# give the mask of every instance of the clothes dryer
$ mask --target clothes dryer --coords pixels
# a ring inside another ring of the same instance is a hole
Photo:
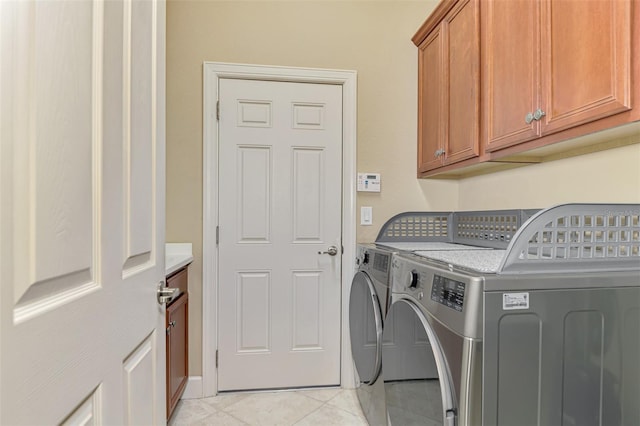
[[[474,426],[561,424],[621,426],[640,423],[640,368],[637,362],[640,350],[640,204],[568,204],[554,207],[538,212],[519,228],[506,249],[487,251],[435,251],[396,254],[392,261],[391,300],[383,335],[401,330],[416,342],[411,352],[391,358],[386,348],[382,351],[383,378],[389,422],[393,426],[412,424]],[[408,369],[415,362],[436,366],[437,378],[409,377],[401,379],[385,374],[392,365]],[[401,323],[391,323],[398,317],[407,318]],[[409,312],[405,315],[394,315],[396,311]]]
[[[379,378],[381,370],[382,354],[382,340],[383,326],[389,302],[389,276],[392,252],[390,249],[378,248],[374,245],[359,245],[357,251],[357,259],[358,269],[352,281],[349,304],[349,321],[351,348],[355,369],[356,389],[362,410],[370,426],[380,426],[387,424],[383,385]]]

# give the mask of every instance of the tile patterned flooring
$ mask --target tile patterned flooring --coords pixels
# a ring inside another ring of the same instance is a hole
[[[221,394],[214,397],[202,399],[181,400],[169,422],[169,426],[200,426],[208,425],[231,426],[331,426],[367,426],[354,390],[335,388],[324,388],[322,389],[270,392]]]

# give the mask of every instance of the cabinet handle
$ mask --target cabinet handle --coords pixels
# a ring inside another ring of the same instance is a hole
[[[176,323],[175,319],[174,321],[172,321],[168,324],[172,327],[175,327]]]
[[[536,121],[537,121],[541,119],[542,117],[546,115],[546,113],[540,109],[538,109],[534,112],[533,117]]]
[[[538,121],[547,114],[539,108],[533,113],[530,112],[526,114],[525,119],[526,124],[531,124],[533,120]]]
[[[440,149],[436,150],[434,154],[436,158],[437,158],[445,154],[445,150],[443,149]]]
[[[530,124],[534,119],[534,115],[530,112],[526,114],[525,118],[525,122],[526,124]]]

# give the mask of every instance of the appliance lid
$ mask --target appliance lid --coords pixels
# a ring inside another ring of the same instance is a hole
[[[413,254],[428,259],[446,263],[451,266],[464,269],[482,273],[489,273],[493,274],[498,272],[502,261],[506,255],[506,250],[470,250],[448,251],[417,251]]]
[[[493,250],[492,248],[467,245],[443,242],[377,242],[375,246],[389,248],[402,251],[431,251],[433,250],[438,251],[461,250]]]

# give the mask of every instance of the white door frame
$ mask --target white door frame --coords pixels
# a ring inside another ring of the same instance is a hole
[[[351,356],[348,327],[348,300],[351,280],[355,272],[356,216],[355,180],[356,174],[356,71],[332,70],[208,62],[204,62],[203,76],[203,252],[202,295],[203,299],[202,314],[203,318],[202,335],[203,362],[202,369],[202,393],[195,389],[188,393],[194,396],[202,394],[203,398],[217,394],[217,372],[215,362],[215,353],[217,346],[218,247],[216,243],[216,227],[218,223],[218,122],[216,118],[216,106],[218,98],[218,83],[220,78],[227,78],[333,84],[342,85],[343,93],[342,204],[342,243],[344,248],[341,279],[341,336],[341,387],[351,388],[355,386]]]

